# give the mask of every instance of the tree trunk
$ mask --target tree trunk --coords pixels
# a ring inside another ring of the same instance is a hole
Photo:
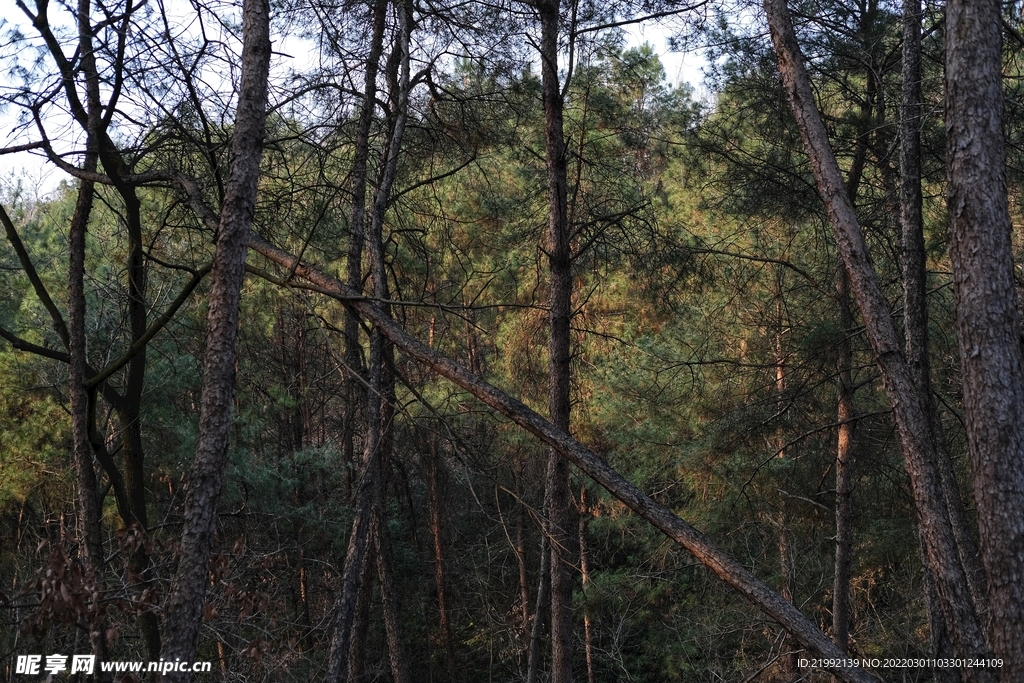
[[[244,276],[248,236],[254,213],[267,109],[267,88],[270,54],[270,8],[267,0],[244,0],[243,12],[242,76],[233,137],[229,179],[222,209],[212,272],[199,433],[195,460],[189,476],[178,562],[167,600],[164,659],[193,661],[196,649],[207,581],[208,563],[217,521],[217,503],[223,485],[231,423],[240,291]],[[181,672],[164,677],[173,681],[188,681],[191,675]]]
[[[374,503],[378,494],[380,425],[380,397],[383,338],[375,331],[371,334],[368,385],[366,411],[367,423],[365,432],[363,461],[360,466],[353,513],[354,517],[344,564],[341,589],[335,603],[335,612],[332,627],[333,631],[325,680],[329,683],[340,683],[349,672],[350,645],[357,601],[367,558],[367,547],[370,534]]]
[[[975,2],[953,0],[946,5],[946,116],[948,179],[947,197],[951,236],[949,250],[953,269],[963,383],[964,407],[983,560],[988,582],[989,635],[994,654],[1003,660],[999,675],[1001,681],[1024,681],[1024,648],[1020,647],[1024,624],[1024,451],[1024,362],[1021,344],[1021,322],[1015,303],[1012,254],[1005,168],[1006,164],[1001,73],[1001,4],[995,0]]]
[[[365,235],[365,212],[370,133],[376,106],[377,78],[382,50],[388,0],[376,0],[374,7],[372,35],[367,59],[363,98],[355,141],[352,171],[352,210],[346,272],[348,286],[356,291],[363,291],[362,258]],[[347,468],[357,469],[354,454],[355,426],[358,406],[364,402],[362,346],[359,339],[359,325],[356,313],[346,309],[344,328],[346,365],[349,377],[347,384],[348,399],[346,403],[343,440]]]
[[[782,76],[820,192],[825,204],[882,377],[886,392],[893,409],[927,551],[927,562],[935,576],[937,588],[958,655],[965,658],[985,658],[988,652],[980,622],[970,595],[966,574],[958,552],[940,479],[935,462],[936,450],[930,424],[915,383],[902,353],[887,303],[882,294],[861,230],[830,146],[825,128],[818,113],[785,0],[765,0],[765,6]],[[964,669],[970,680],[984,681],[995,680],[990,673],[977,669]]]
[[[375,557],[372,543],[367,550],[361,575],[357,597],[355,605],[349,649],[349,657],[347,667],[347,683],[354,683],[364,680],[366,647],[373,596]]]
[[[445,572],[439,477],[440,459],[436,439],[431,438],[428,454],[424,462],[426,475],[428,515],[433,549],[436,592],[442,644],[445,651],[445,658],[449,681],[456,681],[454,654],[449,617]]]
[[[850,587],[852,556],[853,511],[852,502],[852,469],[854,461],[853,437],[855,412],[853,400],[851,333],[853,329],[853,317],[850,308],[848,279],[844,268],[839,266],[837,296],[839,304],[839,317],[842,339],[839,349],[837,393],[838,399],[838,432],[835,467],[836,496],[835,503],[835,524],[836,530],[832,620],[832,631],[833,639],[839,649],[848,653],[851,622]]]
[[[69,228],[69,289],[68,293],[69,343],[69,391],[72,428],[72,453],[76,479],[77,501],[77,539],[85,586],[92,596],[103,595],[106,585],[102,533],[102,512],[89,435],[90,396],[86,384],[87,359],[86,346],[86,301],[84,288],[86,244],[85,238],[94,200],[94,183],[84,179],[80,184],[75,208]],[[77,19],[87,101],[85,170],[95,172],[98,166],[100,117],[99,82],[93,49],[90,0],[79,0]],[[106,608],[94,598],[86,601],[88,637],[94,654],[99,659],[107,659]],[[97,671],[93,680],[110,680]]]
[[[588,683],[595,683],[592,636],[592,625],[589,604],[591,596],[587,593],[592,589],[592,582],[589,567],[589,556],[587,540],[587,523],[591,516],[587,493],[586,484],[580,486],[578,531],[579,539],[580,567],[582,587],[584,598],[584,652]]]
[[[77,540],[85,587],[90,595],[102,595],[105,590],[104,561],[100,501],[89,436],[89,393],[86,387],[86,343],[85,322],[86,302],[84,290],[85,258],[85,237],[94,197],[94,187],[92,181],[81,181],[69,231],[69,289],[68,298],[70,379],[69,388],[73,446],[72,451],[76,483]],[[90,599],[86,601],[88,637],[94,654],[100,660],[107,660],[107,649],[105,607],[98,601]],[[86,157],[86,169],[95,171],[98,156],[91,150]],[[87,144],[94,149],[94,136],[90,135]],[[95,680],[101,680],[98,671]]]
[[[517,500],[516,549],[517,563],[519,582],[519,608],[521,651],[521,664],[527,662],[529,654],[531,625],[529,606],[529,577],[526,554],[527,542],[526,544],[527,511],[525,503]]]
[[[938,409],[931,397],[930,365],[928,347],[927,281],[923,229],[923,214],[920,130],[922,113],[921,16],[920,0],[904,0],[902,26],[903,39],[901,120],[900,125],[900,166],[901,174],[899,194],[905,341],[907,358],[929,417],[936,448],[937,465],[960,558],[964,565],[972,598],[979,613],[984,613],[986,600],[980,555],[970,531]],[[933,581],[926,581],[926,600],[930,607],[930,623],[937,631],[932,638],[932,646],[948,648],[948,629],[940,612],[932,615],[931,603],[937,600]],[[944,671],[936,668],[932,673],[937,677],[952,678]],[[932,654],[936,659],[943,655],[936,649]]]
[[[530,636],[530,641],[527,659],[527,668],[526,683],[535,683],[539,680],[541,656],[541,644],[543,633],[545,613],[550,605],[550,594],[551,564],[550,541],[547,534],[542,533],[541,538],[540,568],[538,574],[538,586],[533,619]]]
[[[563,124],[563,98],[557,69],[560,0],[544,0],[536,5],[541,23],[541,63],[545,129],[549,213],[547,247],[549,263],[549,310],[550,328],[549,351],[549,411],[551,422],[565,431],[570,432],[570,332],[572,283],[567,200],[567,166]],[[571,551],[570,516],[569,465],[556,449],[550,449],[545,484],[545,532],[549,537],[550,567],[551,683],[570,683],[572,670],[572,591],[574,564]]]

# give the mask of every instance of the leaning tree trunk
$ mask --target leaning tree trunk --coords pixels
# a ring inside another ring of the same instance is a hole
[[[947,196],[951,235],[949,250],[953,270],[962,374],[964,408],[984,566],[988,579],[989,635],[994,655],[1003,660],[999,675],[1004,682],[1024,680],[1024,647],[1020,647],[1024,624],[1024,460],[1024,361],[1021,343],[1021,323],[1015,300],[1010,222],[1005,171],[1006,164],[1001,73],[1001,3],[996,0],[951,0],[946,6],[946,118],[948,178]]]
[[[966,573],[959,556],[938,471],[935,464],[936,450],[930,423],[915,382],[906,362],[887,303],[882,293],[865,241],[819,114],[785,0],[765,0],[765,7],[782,77],[822,198],[836,234],[837,241],[883,380],[884,387],[893,410],[927,552],[926,562],[936,578],[936,586],[958,655],[965,658],[985,658],[989,654],[980,621],[971,598]],[[995,681],[994,675],[982,669],[965,669],[965,675],[972,681]]]
[[[198,442],[195,459],[189,475],[177,567],[171,585],[166,608],[164,660],[194,661],[207,583],[208,564],[217,522],[217,505],[224,479],[231,423],[240,291],[244,276],[248,237],[254,213],[265,129],[270,52],[270,8],[268,0],[245,0],[243,7],[242,73],[228,182],[222,208],[212,272]],[[178,671],[164,678],[173,681],[189,681],[190,674]]]
[[[600,458],[562,430],[522,403],[482,380],[462,366],[412,337],[372,302],[366,300],[339,280],[314,267],[303,263],[295,256],[276,247],[256,234],[250,237],[250,247],[269,260],[285,268],[318,287],[320,291],[354,308],[411,358],[451,381],[555,449],[616,498],[688,551],[722,580],[786,629],[815,656],[838,663],[848,662],[844,655],[818,627],[795,607],[677,515],[645,494]],[[851,683],[869,683],[876,680],[860,667],[836,666],[829,669],[842,680]],[[195,195],[195,186],[184,185],[184,189]]]

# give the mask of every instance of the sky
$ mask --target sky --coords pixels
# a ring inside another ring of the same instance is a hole
[[[663,25],[651,23],[628,27],[626,32],[628,46],[639,46],[646,42],[651,44],[663,63],[667,78],[673,85],[688,83],[695,88],[698,97],[704,96],[701,86],[703,80],[702,69],[707,63],[699,53],[684,54],[668,50],[670,33]],[[62,180],[66,180],[67,176],[47,163],[40,155],[28,153],[18,153],[0,156],[0,183],[6,185],[21,177],[23,186],[40,199],[57,188]],[[10,28],[17,27],[30,36],[32,32],[15,0],[0,0],[0,50],[0,55],[10,50],[6,46],[6,34]],[[26,141],[26,136],[13,137],[12,132],[15,127],[17,112],[14,108],[0,109],[0,147],[19,144]],[[0,63],[0,87],[7,83],[6,66]],[[298,55],[303,51],[295,48],[288,40],[286,53]]]

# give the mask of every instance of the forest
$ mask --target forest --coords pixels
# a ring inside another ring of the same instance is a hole
[[[1014,227],[1024,220],[1024,6],[1015,1],[762,0],[42,0],[0,0],[0,223],[0,680],[435,682],[883,682],[1018,683],[1024,679],[1024,238]],[[707,62],[700,88],[668,79],[657,47],[630,37],[636,27],[656,27],[675,49]],[[73,669],[62,660],[80,654],[100,662],[159,662],[158,669]],[[62,181],[48,185],[21,168],[29,158]]]

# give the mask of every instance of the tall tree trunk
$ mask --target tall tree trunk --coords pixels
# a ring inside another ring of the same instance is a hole
[[[380,425],[380,401],[383,338],[376,331],[371,335],[366,413],[367,421],[364,440],[364,450],[355,498],[352,525],[344,565],[340,591],[336,600],[332,627],[333,631],[325,680],[329,683],[339,683],[348,675],[349,667],[350,645],[357,601],[363,581],[374,503],[378,493]]]
[[[84,288],[85,266],[85,238],[95,195],[94,183],[84,179],[80,184],[75,208],[69,229],[69,301],[68,308],[69,330],[69,390],[72,425],[72,450],[77,492],[77,538],[85,585],[92,596],[102,595],[105,587],[101,508],[89,432],[90,398],[86,383],[87,362],[85,321],[86,301]],[[99,81],[93,49],[90,0],[79,0],[77,19],[83,71],[86,79],[86,151],[84,166],[86,171],[96,172],[99,158],[100,104]],[[107,659],[108,645],[106,634],[106,608],[95,597],[87,603],[86,625],[93,653],[100,659]],[[97,672],[93,680],[110,679]]]
[[[852,469],[854,462],[854,448],[853,439],[855,410],[853,401],[852,362],[852,347],[850,339],[853,328],[853,317],[850,309],[849,282],[844,268],[840,266],[838,276],[837,297],[839,305],[839,318],[842,337],[839,348],[837,393],[838,401],[837,420],[839,425],[836,451],[835,474],[836,497],[835,502],[835,524],[836,530],[832,622],[833,639],[839,649],[848,653],[851,622],[850,585],[852,561],[853,512],[852,501]]]
[[[354,683],[364,680],[366,673],[366,648],[373,594],[375,561],[374,554],[374,548],[371,543],[367,550],[361,575],[354,611],[349,650],[349,657],[347,667],[347,683]]]
[[[985,658],[989,653],[978,616],[971,598],[965,570],[959,556],[938,471],[935,463],[936,451],[929,418],[922,403],[919,392],[905,360],[886,301],[883,296],[858,222],[814,100],[809,78],[803,63],[785,0],[765,0],[765,6],[782,76],[821,195],[836,233],[837,240],[893,410],[927,551],[927,562],[935,575],[937,588],[958,655],[967,658]],[[984,670],[964,669],[970,680],[989,681],[995,677]]]
[[[930,364],[928,350],[927,278],[923,226],[923,209],[920,135],[922,110],[921,24],[922,16],[920,0],[904,0],[902,22],[903,45],[902,68],[902,92],[900,134],[900,167],[901,173],[899,193],[904,321],[907,359],[928,413],[936,449],[937,465],[959,554],[966,570],[969,588],[978,612],[984,614],[986,600],[980,556],[970,530],[937,406],[931,397]],[[929,605],[930,623],[936,631],[931,638],[932,646],[949,648],[947,626],[930,604],[938,599],[933,581],[926,581],[926,600]],[[946,670],[934,669],[933,676],[953,679]],[[932,657],[939,658],[943,654],[936,649]]]
[[[927,621],[929,629],[929,641],[930,655],[937,659],[947,659],[955,656],[941,602],[935,587],[935,580],[928,566],[922,566],[922,589]],[[957,669],[937,666],[932,669],[933,680],[937,683],[960,683],[961,679]],[[918,537],[921,556],[926,557],[926,550],[923,536],[919,530]]]
[[[947,196],[951,236],[949,250],[953,269],[965,415],[983,560],[988,582],[989,635],[994,654],[1004,661],[998,675],[1002,681],[1024,681],[1024,648],[1020,647],[1024,624],[1024,460],[1024,362],[1021,343],[1021,323],[1015,300],[1007,188],[1001,69],[1001,3],[996,0],[967,1],[953,0],[946,4],[946,116],[948,180]]]
[[[85,258],[85,236],[94,197],[94,187],[92,181],[81,181],[75,209],[71,219],[69,235],[69,350],[70,370],[69,387],[73,445],[72,450],[76,482],[77,539],[85,586],[91,596],[101,595],[105,592],[104,562],[100,502],[89,436],[90,397],[86,385],[86,345],[85,322],[86,302],[84,290]],[[93,653],[99,660],[106,660],[108,651],[106,628],[105,608],[99,600],[88,600],[86,604],[87,616],[85,621]],[[98,157],[94,151],[88,151],[85,164],[87,170],[95,171]],[[94,148],[94,136],[89,135],[88,147]]]
[[[184,508],[184,519],[176,567],[167,602],[164,656],[166,660],[194,661],[206,588],[208,567],[217,521],[217,503],[223,485],[231,423],[240,291],[244,276],[247,242],[254,214],[266,120],[270,51],[270,8],[268,0],[245,0],[243,6],[243,37],[241,85],[237,109],[228,184],[221,213],[209,295],[208,324],[198,442],[194,464],[190,472]],[[177,672],[164,677],[172,681],[189,681],[189,673]]]
[[[385,633],[388,645],[389,659],[394,683],[410,683],[409,661],[406,654],[399,614],[399,600],[395,583],[393,560],[393,548],[385,514],[385,503],[388,486],[387,478],[391,467],[391,456],[393,448],[395,389],[393,348],[389,344],[385,345],[382,372],[381,423],[380,455],[377,460],[379,468],[377,494],[374,509],[372,533],[385,622]],[[387,289],[386,284],[382,289],[386,298]]]
[[[549,412],[552,423],[568,432],[570,428],[570,334],[572,283],[567,198],[567,165],[563,123],[563,99],[558,71],[558,44],[560,17],[560,0],[543,0],[537,4],[541,25],[541,62],[545,128],[549,212],[547,247],[549,263],[549,312],[550,328],[549,351]],[[552,658],[551,667],[551,683],[567,683],[571,681],[572,641],[572,589],[574,566],[571,550],[570,517],[569,464],[555,449],[550,449],[545,486],[545,519],[551,557],[550,613]]]
[[[391,539],[387,529],[383,505],[379,505],[375,514],[374,527],[374,542],[377,568],[383,606],[386,639],[388,646],[389,659],[394,683],[409,683],[410,679],[409,661],[406,655],[399,614],[399,602],[394,578]],[[380,484],[383,489],[383,477],[380,477]]]
[[[355,291],[363,291],[362,259],[365,237],[365,213],[370,134],[376,105],[377,79],[382,51],[388,0],[377,0],[374,4],[372,33],[366,67],[363,97],[355,140],[352,172],[352,208],[346,272],[348,286]],[[347,467],[355,470],[354,444],[357,407],[364,402],[362,347],[359,338],[359,325],[356,313],[346,310],[344,328],[346,365],[349,375],[344,427],[344,448]]]
[[[515,543],[519,583],[519,608],[521,649],[521,664],[528,662],[528,655],[531,641],[530,637],[531,623],[529,605],[529,577],[526,553],[527,544],[526,540],[527,514],[526,504],[521,501],[517,501],[516,543]]]

